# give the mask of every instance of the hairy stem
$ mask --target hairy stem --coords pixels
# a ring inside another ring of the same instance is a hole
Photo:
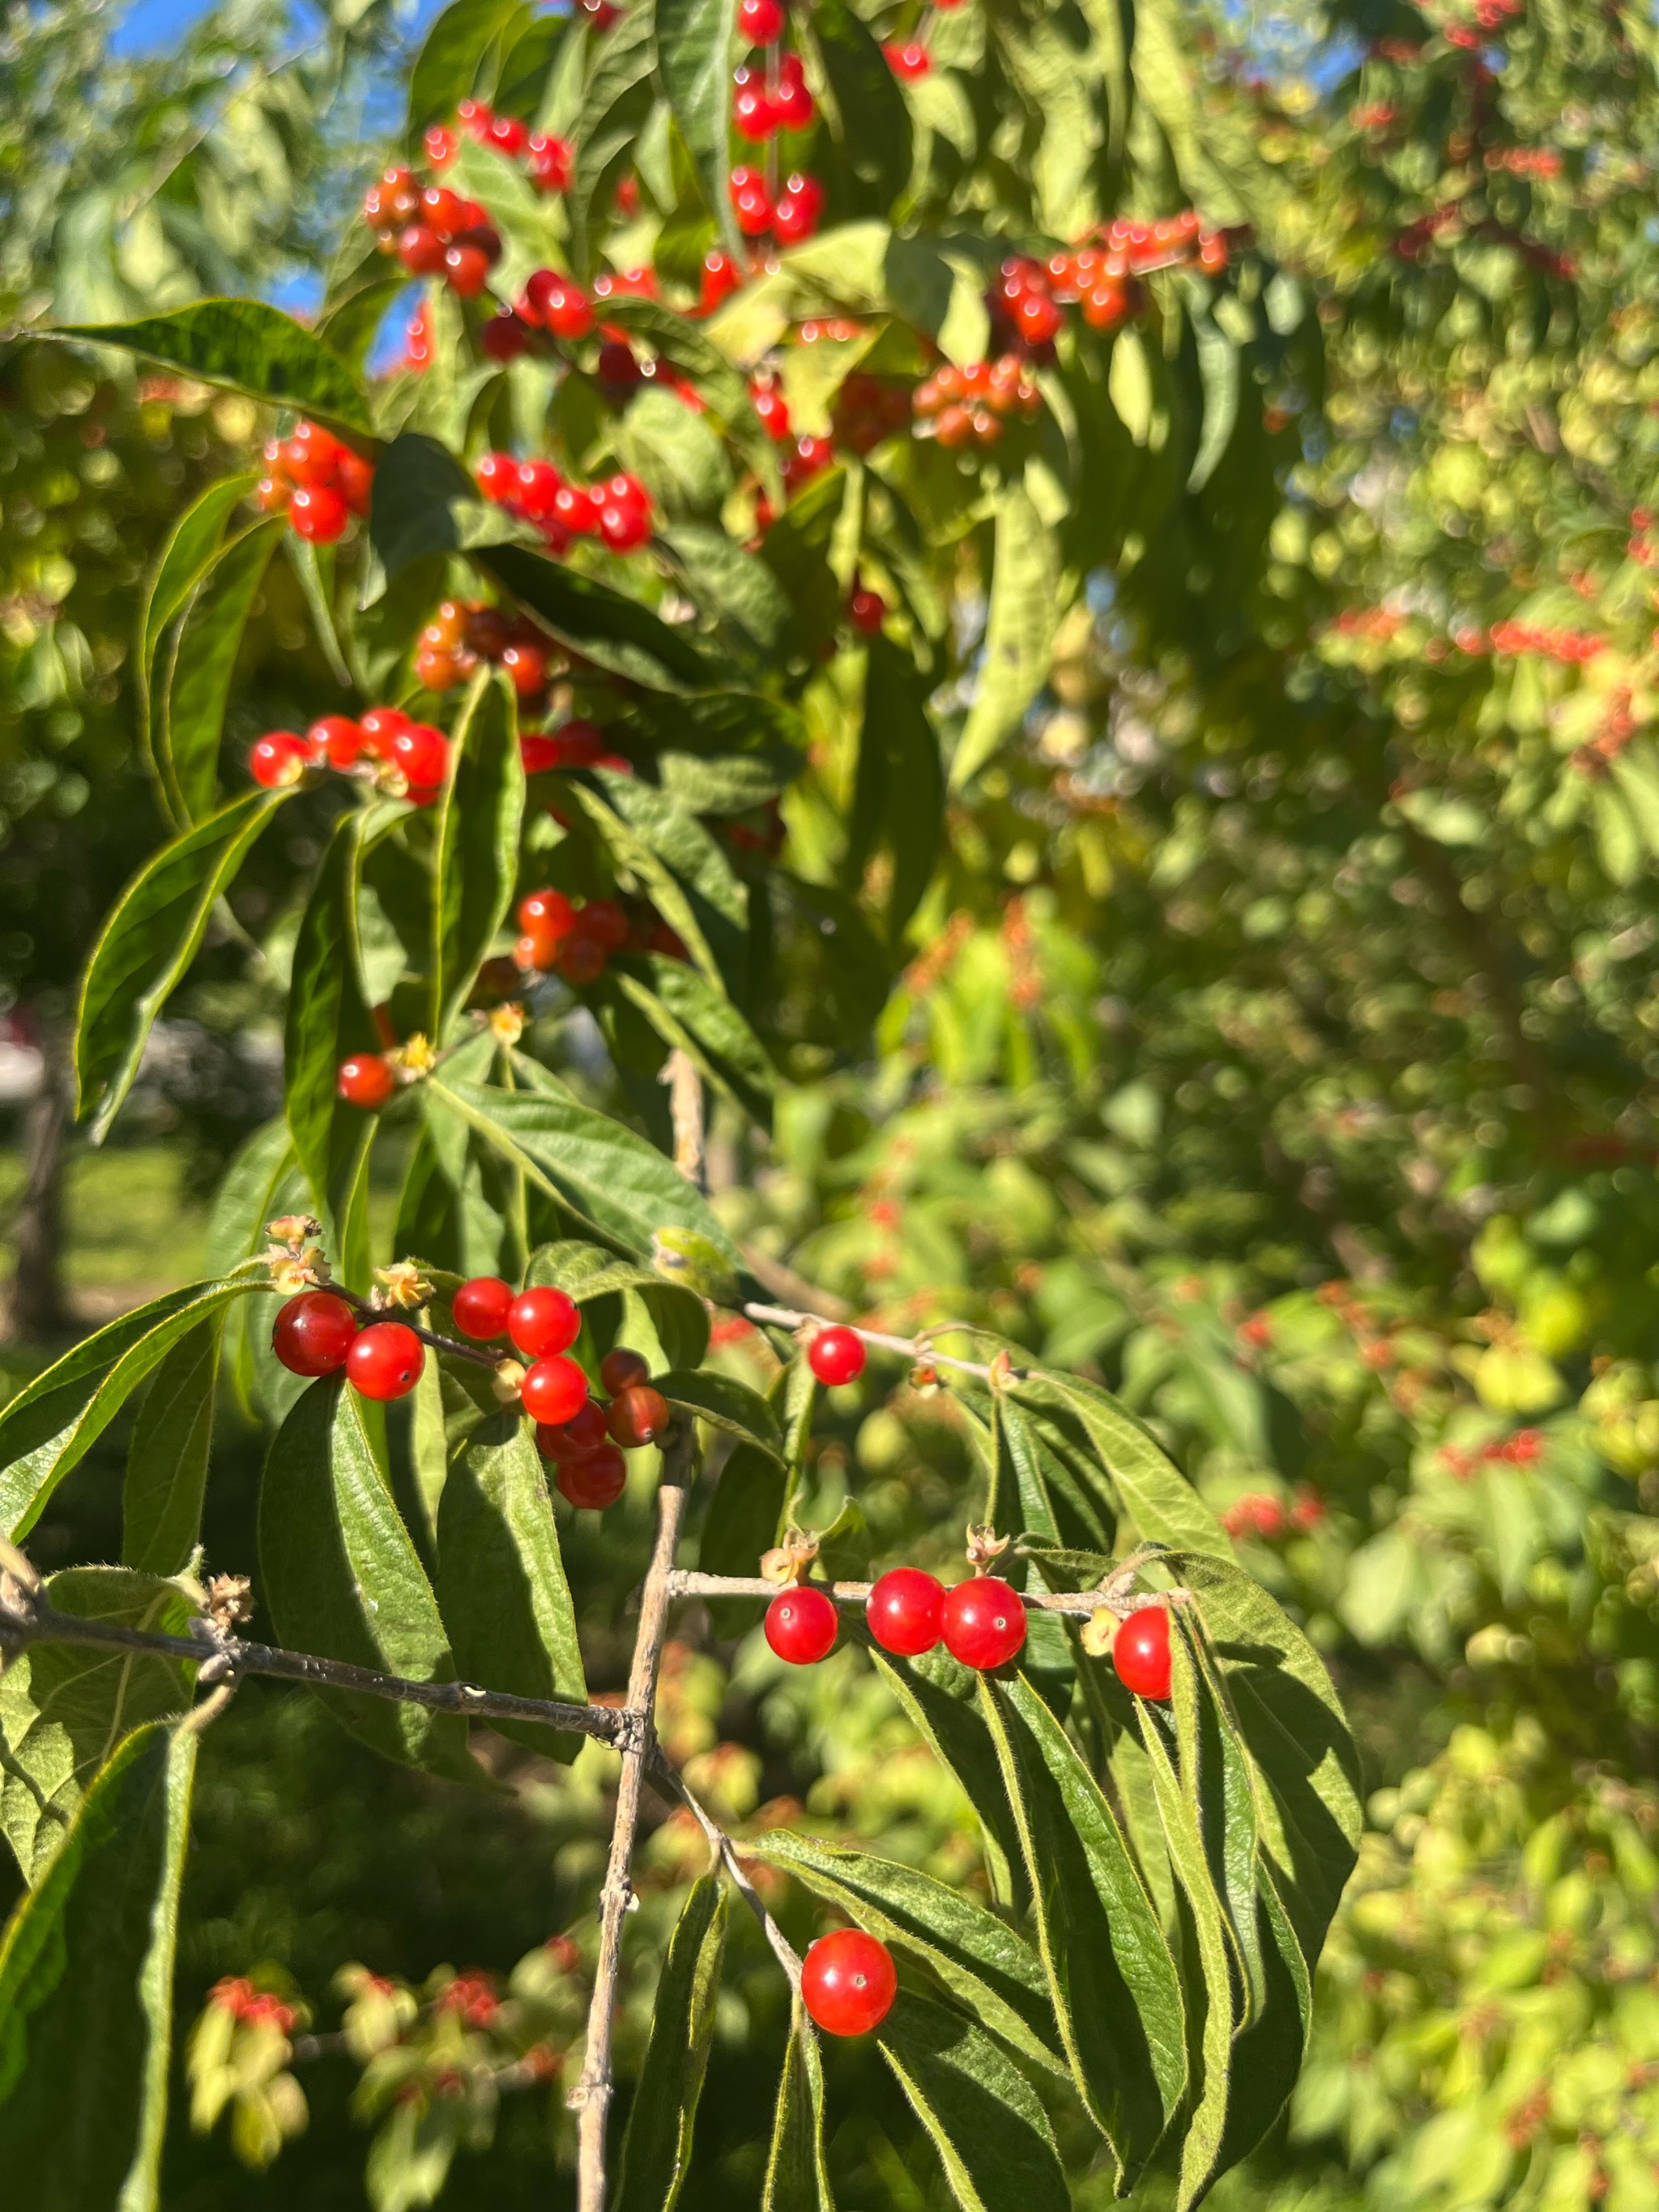
[[[912,1339],[844,1323],[863,1343],[900,1354],[926,1365],[947,1368],[988,1381],[995,1380],[996,1371],[988,1364],[963,1359],[935,1351],[930,1340],[935,1334],[950,1333],[949,1325]],[[750,1302],[742,1310],[748,1319],[783,1328],[796,1329],[807,1326],[826,1326],[826,1316]],[[1011,1367],[1000,1370],[1016,1380],[1024,1373],[1021,1369]]]

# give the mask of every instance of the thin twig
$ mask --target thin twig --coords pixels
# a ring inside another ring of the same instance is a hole
[[[406,1311],[392,1307],[378,1307],[367,1298],[332,1283],[326,1286],[372,1322],[396,1322],[409,1328],[422,1341],[437,1350],[495,1370],[509,1355],[442,1335],[413,1322]]]
[[[612,2050],[623,1921],[634,1901],[630,1869],[645,1771],[655,1752],[653,1718],[659,1664],[668,1613],[669,1586],[682,1522],[695,1443],[695,1428],[682,1419],[666,1439],[658,1504],[658,1527],[651,1561],[645,1581],[623,1718],[629,1723],[622,1745],[622,1765],[607,1869],[601,1896],[601,1936],[589,2011],[583,2070],[567,2102],[579,2114],[578,2212],[605,2212],[607,2119],[613,2090]]]
[[[800,1988],[801,1960],[770,1914],[743,1866],[734,1842],[696,1798],[680,1775],[659,1752],[653,1759],[651,1778],[661,1792],[674,1794],[692,1814],[725,1867],[729,1877],[758,1921],[768,1941],[798,1995]]]
[[[994,1370],[991,1365],[956,1358],[934,1350],[931,1340],[933,1334],[951,1333],[951,1325],[909,1339],[847,1323],[841,1323],[867,1345],[893,1352],[925,1365],[945,1367],[989,1382],[1000,1376],[1020,1380],[1024,1370],[1011,1365]],[[824,1316],[751,1303],[746,1304],[743,1310],[750,1320],[793,1330],[828,1325]]]
[[[0,1650],[19,1650],[35,1643],[52,1643],[147,1653],[198,1663],[219,1662],[223,1681],[255,1674],[404,1703],[474,1717],[538,1722],[613,1743],[627,1741],[631,1729],[630,1716],[614,1708],[542,1700],[483,1688],[467,1682],[429,1682],[380,1674],[351,1663],[218,1635],[204,1621],[200,1634],[181,1637],[62,1613],[41,1598],[17,1589],[0,1593]]]
[[[1025,1607],[1086,1618],[1103,1607],[1122,1616],[1149,1601],[1146,1597],[1127,1597],[1109,1588],[1081,1592],[1027,1591],[1021,1593]],[[760,1577],[730,1577],[678,1570],[669,1579],[669,1595],[677,1598],[692,1596],[776,1596],[781,1585]],[[815,1584],[839,1605],[853,1609],[866,1605],[873,1585],[868,1583],[845,1581]],[[1171,1593],[1165,1592],[1151,1598],[1151,1602],[1160,1602]]]

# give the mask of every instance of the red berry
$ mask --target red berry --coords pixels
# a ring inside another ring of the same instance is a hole
[[[786,15],[780,0],[740,0],[738,18],[738,27],[741,36],[750,45],[763,46],[775,43],[785,27]]]
[[[1121,1682],[1134,1694],[1152,1700],[1167,1700],[1170,1689],[1171,1670],[1169,1614],[1166,1607],[1158,1605],[1143,1607],[1127,1616],[1116,1631],[1111,1649],[1113,1661]]]
[[[331,485],[300,485],[295,491],[289,509],[290,526],[302,539],[313,544],[332,544],[344,533],[350,513],[343,494]]]
[[[492,118],[489,126],[488,135],[489,142],[510,157],[516,158],[525,153],[529,139],[528,126],[516,117],[500,115]]]
[[[867,635],[875,635],[881,631],[887,611],[886,604],[879,594],[861,586],[854,588],[849,598],[848,612],[854,627]]]
[[[957,1585],[945,1595],[942,1612],[942,1638],[950,1653],[963,1664],[982,1672],[1006,1664],[1021,1649],[1026,1635],[1025,1607],[1018,1593],[1000,1577],[978,1576]]]
[[[1057,334],[1063,322],[1063,313],[1058,304],[1045,293],[1027,292],[1020,299],[1015,311],[1015,319],[1022,338],[1028,343],[1036,345],[1048,343]]]
[[[520,642],[507,647],[498,664],[508,678],[517,696],[522,699],[532,698],[546,689],[548,679],[548,656],[539,645]]]
[[[456,1291],[451,1305],[455,1325],[459,1333],[475,1341],[486,1341],[501,1336],[507,1328],[508,1312],[515,1297],[511,1286],[500,1278],[479,1277],[465,1281]]]
[[[337,1073],[337,1092],[343,1100],[366,1111],[380,1110],[390,1101],[397,1085],[391,1064],[379,1054],[355,1054],[342,1061]]]
[[[530,1359],[564,1352],[580,1334],[581,1317],[576,1304],[565,1292],[551,1286],[539,1285],[528,1288],[512,1301],[507,1316],[507,1329],[516,1348]],[[538,1416],[552,1422],[568,1419],[568,1411]]]
[[[751,388],[751,399],[756,415],[768,437],[779,443],[787,439],[792,435],[791,419],[787,399],[781,389],[775,384],[757,382]]]
[[[410,722],[392,734],[389,748],[390,758],[412,789],[430,789],[442,784],[447,773],[450,745],[443,732],[432,725]]]
[[[254,781],[267,789],[285,788],[301,780],[307,761],[307,749],[299,738],[289,732],[270,732],[258,738],[249,750],[248,769]]]
[[[435,274],[443,266],[446,247],[444,238],[427,223],[418,222],[406,227],[398,236],[397,245],[398,258],[406,270],[415,275]]]
[[[556,963],[559,973],[566,981],[580,988],[595,983],[604,973],[609,960],[605,946],[585,933],[577,933],[566,939],[558,954]]]
[[[729,255],[720,249],[712,249],[704,258],[701,276],[699,311],[705,315],[711,313],[732,294],[740,289],[743,282],[742,274]]]
[[[345,769],[354,765],[363,750],[363,733],[358,723],[345,715],[331,715],[320,718],[307,730],[303,742],[307,758],[315,764]]]
[[[544,1455],[561,1462],[589,1455],[610,1443],[604,1409],[591,1397],[563,1423],[538,1425],[537,1443]]]
[[[575,920],[574,911],[567,897],[559,891],[549,889],[533,892],[520,902],[517,917],[520,930],[535,948],[537,957],[532,964],[543,969],[552,967],[561,945],[572,932]]]
[[[576,1362],[557,1352],[535,1359],[526,1375],[520,1390],[525,1411],[539,1425],[554,1426],[568,1421],[587,1401],[588,1387],[585,1372]]]
[[[817,1380],[830,1386],[842,1385],[855,1381],[866,1364],[866,1352],[863,1341],[852,1328],[834,1325],[821,1328],[810,1341],[807,1355],[809,1366]]]
[[[357,1317],[347,1301],[332,1291],[308,1290],[288,1300],[276,1315],[272,1334],[273,1351],[281,1364],[294,1373],[318,1377],[337,1371],[345,1362],[358,1330]]]
[[[916,1656],[933,1649],[940,1640],[945,1592],[942,1584],[932,1575],[916,1568],[901,1567],[884,1573],[872,1587],[866,1605],[868,1624],[874,1640],[884,1650],[904,1656]]]
[[[765,179],[761,172],[744,165],[732,170],[729,180],[730,195],[740,232],[747,238],[763,235],[772,225],[772,206]]]
[[[592,309],[586,293],[573,280],[552,270],[540,270],[532,273],[526,283],[525,298],[527,318],[539,320],[555,336],[570,342],[587,336],[593,327]]]
[[[402,1397],[414,1388],[424,1367],[425,1351],[421,1340],[409,1327],[395,1321],[374,1323],[358,1332],[344,1362],[348,1380],[362,1395],[374,1400],[390,1401]]]
[[[615,478],[606,488],[605,502],[598,512],[599,533],[612,552],[627,553],[641,550],[649,542],[652,528],[649,505],[641,489],[631,479]],[[631,489],[619,495],[614,486],[625,482]]]
[[[444,241],[447,241],[463,227],[465,221],[465,204],[459,194],[446,186],[431,186],[423,190],[420,196],[420,220]]]
[[[528,142],[528,167],[532,181],[543,191],[563,191],[568,187],[574,174],[574,151],[569,143],[561,138],[534,132]]]
[[[528,328],[510,307],[501,307],[482,327],[478,337],[481,348],[490,360],[504,364],[518,357],[526,350],[529,342]]]
[[[473,298],[482,292],[487,281],[490,264],[489,258],[479,246],[470,245],[451,245],[445,252],[443,267],[449,286],[462,298]]]
[[[556,1480],[561,1493],[573,1507],[601,1510],[614,1504],[625,1487],[627,1471],[623,1454],[615,1444],[605,1443],[592,1452],[557,1462]]]
[[[648,1363],[638,1352],[619,1346],[605,1354],[600,1364],[600,1381],[606,1392],[615,1396],[647,1382],[649,1375]]]
[[[626,912],[615,902],[603,897],[587,900],[578,917],[578,927],[581,933],[592,939],[608,951],[620,951],[627,945],[631,932]]]
[[[918,41],[912,40],[902,43],[889,44],[884,47],[884,53],[895,75],[902,79],[917,79],[928,74],[931,69],[931,57],[927,49]]]
[[[826,2033],[842,2037],[870,2033],[886,2017],[896,1993],[896,1973],[890,1954],[880,1942],[859,1929],[842,1929],[818,1939],[810,1946],[803,1962],[801,1990],[804,2004],[814,2023]]]
[[[791,1664],[810,1664],[823,1660],[835,1646],[838,1632],[838,1617],[834,1601],[823,1589],[811,1585],[798,1585],[781,1592],[769,1603],[763,1623],[766,1639],[775,1654]]]
[[[823,186],[816,177],[797,172],[788,176],[783,192],[779,195],[774,212],[774,228],[780,241],[788,244],[805,242],[815,234],[821,217],[824,198]]]
[[[339,458],[344,448],[333,434],[317,423],[303,420],[291,436],[280,447],[283,465],[294,483],[315,486],[334,483]]]
[[[781,114],[767,88],[761,73],[742,66],[734,72],[734,93],[732,105],[732,125],[739,137],[752,143],[761,143],[773,137],[781,126]]]
[[[772,103],[778,126],[797,132],[809,128],[816,117],[814,100],[805,83],[803,67],[797,54],[785,54],[781,63],[779,87]]]
[[[638,1449],[657,1441],[669,1424],[669,1407],[659,1392],[645,1385],[635,1385],[622,1391],[613,1400],[606,1413],[606,1425],[611,1439],[624,1450]]]
[[[382,705],[371,708],[358,720],[364,742],[363,749],[373,757],[386,761],[392,759],[391,744],[398,732],[409,726],[410,718],[396,707]]]

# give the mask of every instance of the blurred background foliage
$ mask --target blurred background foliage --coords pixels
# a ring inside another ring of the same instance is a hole
[[[732,1225],[878,1326],[975,1321],[1103,1377],[1170,1440],[1245,1560],[1310,1625],[1359,1726],[1371,1821],[1322,1975],[1314,2055],[1285,2123],[1216,2197],[1223,2207],[1650,2207],[1659,2182],[1659,56],[1644,9],[1615,0],[1191,10],[1214,170],[1273,258],[1312,295],[1323,350],[1269,394],[1284,459],[1253,491],[1273,562],[1212,618],[1223,544],[1194,549],[1181,603],[1143,604],[1133,550],[1091,577],[1019,739],[951,797],[948,857],[908,931],[915,957],[865,1047],[787,1094],[771,1145],[717,1129],[713,1176]],[[377,8],[217,9],[162,54],[120,58],[106,9],[12,10],[0,43],[0,969],[16,1048],[52,1054],[89,929],[141,854],[160,841],[132,742],[124,667],[137,590],[167,516],[253,434],[240,403],[139,380],[101,382],[29,322],[207,290],[272,292],[319,272],[343,179],[357,179],[409,24]],[[511,2048],[524,2018],[556,2015],[564,1954],[545,1946],[589,1876],[603,1830],[603,1761],[502,1763],[501,1791],[462,1802],[413,1775],[367,1772],[318,1708],[255,1686],[204,1745],[198,1844],[186,1898],[182,1991],[257,1964],[264,1986],[315,2010],[307,2128],[280,2161],[234,2178],[224,2134],[191,2136],[183,2100],[169,2176],[180,2211],[362,2203],[373,1991],[329,1993],[343,1960],[441,1991],[458,1968],[501,1978],[471,2015],[465,1994],[440,2019]],[[750,1634],[684,1647],[671,1675],[665,1729],[739,1824],[796,1816],[971,1886],[981,1881],[971,1814],[849,1656],[786,1681]],[[258,970],[228,924],[161,1035],[128,1149],[74,1165],[63,1227],[75,1311],[15,1300],[6,1358],[19,1375],[40,1356],[33,1340],[190,1270],[198,1164],[270,1109],[276,1036]],[[952,1550],[975,1462],[948,1405],[876,1370],[823,1432],[815,1464],[820,1521],[854,1489],[880,1559]],[[836,2050],[836,2179],[847,2206],[930,2206],[939,2194],[878,2069],[856,2049]],[[752,2202],[758,2177],[722,2150],[719,2115],[753,2099],[749,2056],[775,2027],[775,1978],[732,1978],[702,2109],[713,2124],[687,2203]],[[444,2203],[528,2204],[550,2124],[533,2081],[468,2116]],[[290,576],[275,568],[240,672],[249,730],[303,715],[318,684]],[[588,1595],[599,1689],[623,1679],[612,1624],[647,1503],[586,1540],[570,1579]],[[255,1433],[225,1428],[207,1552],[217,1567],[252,1561]],[[113,1553],[119,1448],[44,1528],[63,1559]],[[793,865],[833,879],[830,807],[810,775],[785,805]],[[301,2111],[246,2040],[241,2148]],[[673,1820],[656,1832],[645,1916],[665,1919],[692,1853]],[[15,1236],[40,1180],[38,1103],[13,1109]],[[286,862],[276,838],[261,851],[268,913],[280,911]],[[727,1347],[753,1380],[769,1355],[739,1332]],[[803,1893],[780,1887],[780,1910],[810,1923]]]

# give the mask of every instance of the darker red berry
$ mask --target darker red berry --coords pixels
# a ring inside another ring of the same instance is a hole
[[[603,975],[608,962],[607,949],[595,939],[584,933],[578,933],[566,940],[557,957],[557,969],[565,981],[579,988],[592,985]]]
[[[528,1288],[512,1301],[507,1317],[507,1329],[517,1350],[533,1360],[566,1351],[580,1333],[580,1310],[565,1292],[551,1286],[539,1285]],[[568,1416],[563,1413],[538,1417],[560,1421]]]
[[[653,1443],[661,1436],[669,1421],[669,1407],[659,1392],[646,1385],[635,1385],[622,1391],[613,1399],[606,1415],[606,1425],[612,1440],[625,1450],[638,1449]]]
[[[781,0],[740,0],[738,15],[738,28],[742,38],[752,46],[763,46],[774,43],[779,39],[786,22],[785,10]]]
[[[451,1307],[455,1325],[459,1333],[475,1341],[486,1341],[501,1336],[506,1331],[508,1313],[515,1296],[510,1285],[500,1278],[479,1277],[465,1281],[455,1292]]]
[[[557,1352],[536,1358],[526,1375],[520,1390],[525,1410],[538,1424],[554,1426],[568,1421],[587,1401],[588,1387],[585,1372],[576,1362]]]
[[[936,1577],[917,1568],[901,1567],[884,1573],[872,1587],[866,1605],[868,1626],[874,1639],[884,1650],[903,1656],[917,1656],[934,1648],[940,1640],[945,1591]]]
[[[358,1330],[356,1315],[346,1300],[332,1291],[308,1290],[288,1300],[276,1315],[272,1334],[273,1349],[279,1363],[294,1373],[316,1377],[334,1372],[344,1364]]]
[[[343,1100],[366,1111],[379,1110],[388,1103],[396,1087],[394,1073],[387,1060],[378,1054],[356,1054],[341,1062],[337,1073],[337,1092]]]
[[[834,1325],[820,1329],[811,1340],[807,1354],[809,1366],[817,1380],[830,1386],[843,1385],[856,1380],[865,1369],[867,1357],[863,1341],[852,1328]]]
[[[626,1465],[623,1453],[615,1444],[605,1443],[587,1454],[558,1462],[556,1480],[562,1495],[575,1508],[604,1510],[619,1498],[626,1484]]]
[[[887,611],[886,604],[880,595],[859,586],[849,594],[848,612],[854,627],[866,635],[877,635],[881,631]]]
[[[344,1361],[348,1380],[361,1395],[374,1401],[392,1401],[404,1396],[416,1386],[424,1366],[425,1351],[421,1340],[404,1323],[391,1321],[375,1322],[358,1332]]]
[[[538,319],[553,336],[570,342],[588,336],[594,325],[591,301],[583,289],[569,278],[544,269],[532,272],[525,287],[526,313],[531,319]]]
[[[770,1601],[764,1620],[764,1633],[770,1648],[779,1657],[793,1664],[811,1664],[823,1659],[834,1647],[839,1630],[836,1605],[824,1590],[810,1585],[798,1585],[781,1592]]]
[[[600,1381],[606,1392],[616,1396],[647,1381],[650,1372],[647,1362],[636,1352],[619,1346],[605,1354],[600,1364]]]
[[[600,1449],[610,1442],[604,1408],[590,1398],[563,1423],[538,1425],[537,1443],[544,1455],[560,1462],[582,1457]]]
[[[1158,1605],[1143,1607],[1129,1615],[1118,1628],[1111,1649],[1113,1661],[1121,1682],[1134,1694],[1152,1700],[1166,1700],[1170,1693],[1171,1668],[1169,1614],[1166,1607]]]
[[[1026,1633],[1025,1607],[1019,1594],[1000,1578],[980,1576],[960,1583],[946,1594],[942,1608],[941,1632],[947,1650],[963,1664],[980,1671],[989,1671],[1005,1665],[1021,1650]]]
[[[812,2021],[827,2033],[854,2037],[872,2032],[888,2014],[896,1993],[896,1973],[890,1954],[879,1941],[858,1929],[842,1929],[813,1942],[803,1960],[801,1990],[803,2002]]]
[[[630,930],[626,913],[617,902],[603,898],[593,898],[587,901],[580,914],[579,926],[582,933],[592,939],[608,951],[621,951],[629,943]]]

